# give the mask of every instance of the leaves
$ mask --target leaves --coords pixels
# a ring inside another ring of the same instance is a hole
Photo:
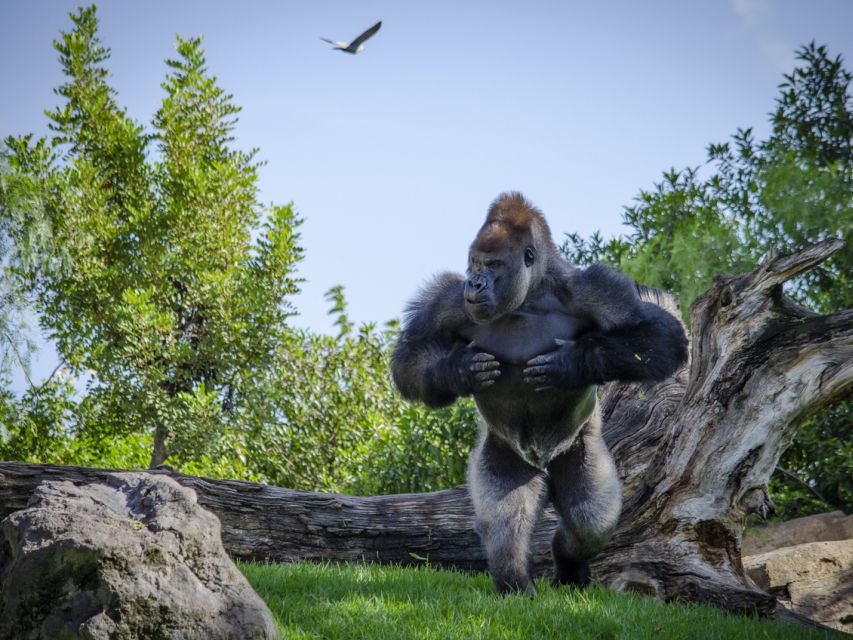
[[[70,15],[74,26],[54,43],[67,80],[56,91],[64,102],[48,114],[52,136],[33,142],[30,136],[7,140],[7,150],[17,181],[30,181],[55,245],[66,249],[68,260],[31,264],[20,260],[20,276],[35,300],[43,326],[56,341],[58,352],[76,372],[88,373],[87,395],[72,419],[73,429],[82,439],[129,433],[168,435],[167,449],[177,464],[214,450],[227,430],[234,427],[235,407],[242,401],[254,373],[273,366],[272,357],[287,334],[286,319],[293,313],[286,299],[299,289],[294,269],[302,254],[296,229],[301,222],[291,207],[263,207],[257,200],[257,168],[253,153],[233,149],[233,131],[239,109],[207,71],[200,39],[177,40],[177,58],[168,62],[165,95],[149,130],[132,120],[115,101],[116,93],[108,84],[109,51],[98,39],[96,10],[89,6]],[[30,225],[20,228],[35,229],[38,209],[27,204]],[[257,243],[251,238],[261,228]],[[16,246],[27,246],[16,236]]]

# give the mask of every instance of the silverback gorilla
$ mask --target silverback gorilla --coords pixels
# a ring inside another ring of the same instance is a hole
[[[535,593],[531,568],[530,538],[539,514],[549,498],[560,515],[560,525],[552,543],[556,583],[586,585],[590,577],[588,561],[603,548],[621,512],[621,486],[612,457],[603,440],[596,386],[611,380],[636,381],[665,379],[686,360],[687,340],[680,321],[653,303],[641,300],[632,281],[599,263],[582,271],[561,258],[543,216],[518,193],[506,193],[491,205],[485,222],[470,247],[466,279],[455,273],[440,274],[408,306],[402,332],[392,357],[392,376],[402,396],[435,407],[448,405],[458,397],[473,395],[481,417],[481,435],[469,463],[469,480],[476,518],[475,526],[484,544],[491,574],[498,590]]]

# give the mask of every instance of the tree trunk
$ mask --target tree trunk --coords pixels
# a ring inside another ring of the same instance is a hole
[[[700,601],[732,610],[773,614],[776,599],[754,587],[741,565],[741,534],[747,514],[773,510],[765,484],[802,418],[853,390],[853,310],[822,317],[798,307],[782,295],[782,283],[823,261],[843,244],[830,238],[799,253],[783,257],[769,256],[755,271],[736,277],[720,277],[691,307],[693,334],[690,362],[672,378],[657,384],[609,384],[601,395],[605,437],[614,454],[624,483],[624,506],[620,523],[605,551],[593,562],[593,576],[612,588],[636,590],[666,600]],[[484,569],[486,560],[472,525],[472,507],[465,487],[425,494],[361,497],[297,491],[237,481],[218,481],[181,475],[162,467],[151,472],[167,474],[197,491],[200,502],[220,517],[224,547],[238,558],[277,561],[308,560],[362,560],[414,564],[428,559],[433,566]],[[0,462],[0,518],[24,507],[35,486],[44,479],[97,482],[108,470]],[[534,565],[539,573],[548,569],[555,516],[547,509],[534,535]],[[662,297],[657,302],[677,315],[672,299]]]
[[[153,468],[162,465],[168,456],[166,442],[168,435],[168,431],[164,425],[158,424],[155,429],[151,460],[150,459],[149,468]]]

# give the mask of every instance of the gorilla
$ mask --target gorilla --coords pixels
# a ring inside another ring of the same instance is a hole
[[[614,461],[602,437],[596,386],[612,380],[633,381],[661,380],[673,374],[687,358],[687,338],[679,320],[655,304],[642,300],[631,280],[600,263],[581,271],[561,257],[543,215],[518,193],[504,193],[495,200],[469,250],[467,278],[451,272],[438,275],[407,307],[401,334],[392,355],[392,378],[403,397],[434,407],[446,406],[459,397],[473,395],[481,420],[480,439],[470,458],[468,477],[475,513],[475,527],[485,548],[490,573],[499,592],[535,592],[532,576],[530,541],[536,521],[547,500],[552,502],[561,520],[552,544],[555,583],[583,586],[590,580],[589,560],[601,550],[621,515],[622,491]]]

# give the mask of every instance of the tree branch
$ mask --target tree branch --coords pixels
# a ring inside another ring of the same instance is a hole
[[[776,252],[769,252],[766,258],[754,273],[756,283],[765,289],[769,289],[785,282],[813,268],[830,257],[844,246],[845,242],[833,236],[793,253],[779,256]]]
[[[22,357],[17,347],[17,343],[13,336],[8,331],[4,331],[3,336],[11,348],[29,386],[33,387],[34,385],[30,377],[28,369],[29,369],[28,365]]]
[[[833,509],[837,507],[834,505],[822,495],[819,491],[798,475],[778,465],[775,470],[776,471],[780,472],[787,477],[794,480],[811,492],[814,496],[829,507]]]
[[[48,385],[59,370],[66,365],[66,360],[63,358],[56,366],[50,374],[38,387],[35,391],[38,394]]]

